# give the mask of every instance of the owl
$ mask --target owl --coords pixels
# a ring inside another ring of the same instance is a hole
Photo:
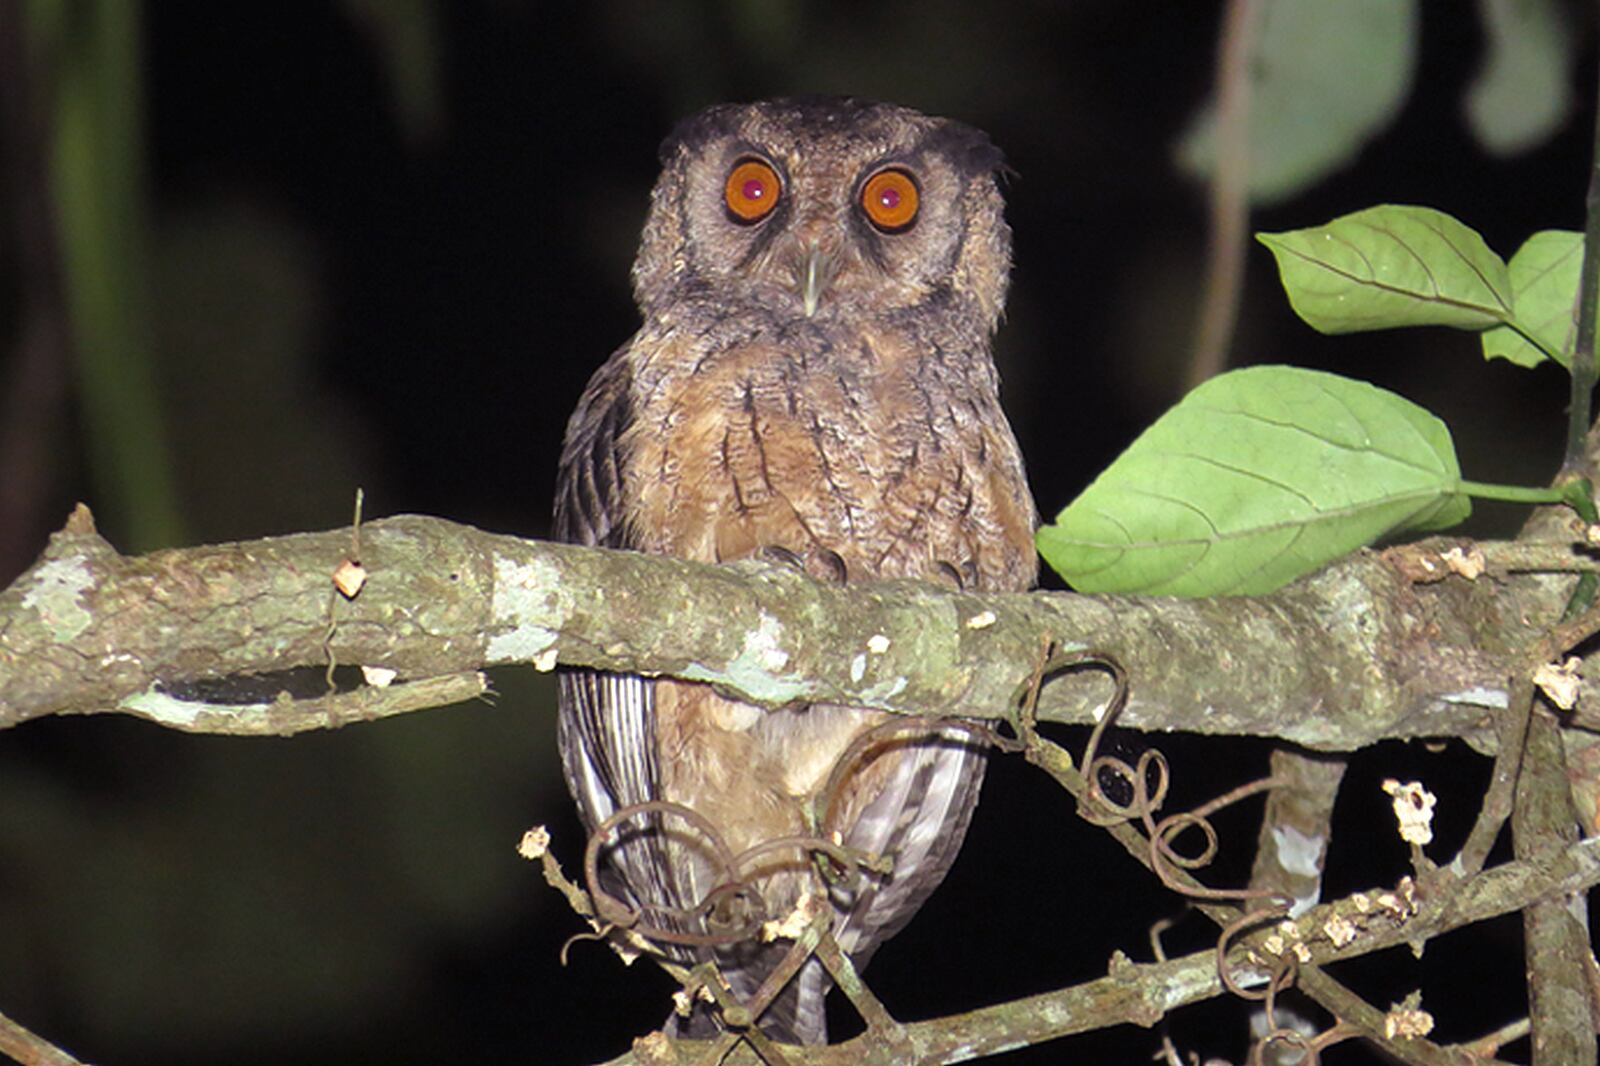
[[[1011,240],[997,183],[1003,157],[981,131],[903,107],[845,98],[802,98],[712,107],[682,122],[666,141],[631,280],[644,325],[593,376],[566,426],[553,522],[558,539],[720,563],[755,556],[796,564],[820,580],[854,584],[894,578],[943,580],[972,591],[1026,590],[1036,582],[1035,513],[1017,444],[1001,407],[990,342],[1004,308]],[[887,714],[845,706],[751,707],[701,684],[571,669],[559,677],[560,743],[567,783],[590,831],[619,815],[598,856],[601,883],[653,927],[690,935],[662,949],[682,962],[714,960],[738,998],[747,1000],[770,974],[787,945],[715,937],[727,898],[727,853],[759,855],[739,876],[739,903],[759,917],[783,919],[806,894],[833,909],[832,934],[858,967],[909,921],[952,866],[970,820],[986,765],[983,747],[958,726],[882,729]],[[812,958],[757,1021],[772,1038],[825,1043],[826,971]],[[833,839],[856,854],[886,857],[888,870],[857,870],[844,879],[794,839]],[[680,1029],[701,1036],[719,1023],[704,1007]],[[693,823],[660,804],[692,810]]]

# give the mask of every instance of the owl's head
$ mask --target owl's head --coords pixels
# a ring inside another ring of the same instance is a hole
[[[961,306],[992,331],[1002,310],[1010,261],[1010,236],[995,179],[1003,158],[984,133],[954,121],[930,117],[907,108],[847,98],[799,98],[710,108],[682,122],[662,146],[662,167],[633,272],[635,294],[646,315],[673,300],[701,293],[814,319],[915,308],[937,300]]]

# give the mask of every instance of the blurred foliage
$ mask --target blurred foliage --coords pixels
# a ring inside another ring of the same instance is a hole
[[[356,484],[381,495],[383,486],[363,476],[358,418],[349,397],[319,389],[311,359],[325,291],[316,244],[298,221],[252,198],[224,195],[213,201],[190,204],[168,216],[157,235],[154,276],[163,311],[156,322],[163,390],[170,413],[179,489],[197,540],[205,542],[328,527],[348,508]]]
[[[373,45],[383,65],[394,112],[409,144],[418,148],[437,133],[444,119],[437,20],[434,0],[343,0],[351,18],[367,27],[373,36]]]
[[[103,506],[126,524],[130,546],[144,550],[182,543],[183,529],[173,490],[166,424],[156,386],[149,323],[147,194],[139,4],[115,0],[28,0],[29,52],[50,84],[40,98],[49,100],[49,173],[74,350],[84,438],[93,481]]]
[[[28,917],[10,924],[0,962],[0,987],[12,1016],[58,1019],[64,1041],[105,1062],[151,1061],[153,1047],[200,1054],[253,1035],[277,1041],[338,1026],[339,1019],[370,1015],[426,980],[431,953],[442,943],[472,937],[483,923],[510,924],[520,909],[557,903],[537,892],[514,853],[551,739],[550,694],[519,676],[499,682],[509,708],[468,707],[330,735],[265,742],[170,737],[141,723],[106,721],[100,731],[115,748],[70,772],[49,751],[65,734],[50,727],[31,760],[4,752],[4,802],[0,804],[0,892],[9,913]],[[183,1009],[162,1009],[182,988]],[[108,1053],[93,1051],[96,1039],[109,1040]],[[98,781],[82,771],[99,762]]]
[[[1474,134],[1484,149],[1497,154],[1516,154],[1536,147],[1562,127],[1572,108],[1572,80],[1580,38],[1576,14],[1565,9],[1559,0],[1479,0],[1479,11],[1488,40],[1483,62],[1466,95],[1466,113]]]
[[[1304,191],[1336,170],[1351,164],[1364,145],[1395,120],[1411,91],[1417,61],[1420,9],[1416,0],[1349,0],[1335,5],[1318,0],[1259,0],[1260,24],[1250,58],[1250,194],[1255,203],[1269,204]],[[1571,110],[1574,66],[1580,39],[1576,15],[1563,0],[1480,0],[1478,8],[1487,48],[1462,101],[1469,128],[1485,151],[1508,156],[1534,149],[1561,130]],[[1215,101],[1205,104],[1178,145],[1179,163],[1192,174],[1209,177],[1215,165]]]
[[[1418,0],[1348,0],[1334,5],[1321,0],[1260,0],[1260,23],[1250,57],[1249,188],[1252,201],[1265,204],[1292,196],[1350,162],[1362,146],[1392,121],[1406,100],[1415,67],[1419,21]],[[1181,165],[1196,175],[1209,176],[1216,163],[1215,102],[1205,105],[1178,147]]]

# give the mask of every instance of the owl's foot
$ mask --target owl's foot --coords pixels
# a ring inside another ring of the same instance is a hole
[[[979,580],[979,573],[976,561],[969,558],[959,566],[945,560],[938,560],[932,569],[934,576],[951,584],[958,591],[962,592],[975,590]]]
[[[763,560],[785,566],[806,574],[819,582],[832,585],[842,586],[847,583],[848,573],[845,561],[838,553],[826,548],[813,547],[803,555],[781,545],[764,545],[755,554]]]
[[[825,548],[814,548],[808,554],[806,570],[816,579],[832,585],[843,586],[848,583],[848,569],[844,559],[839,553]]]

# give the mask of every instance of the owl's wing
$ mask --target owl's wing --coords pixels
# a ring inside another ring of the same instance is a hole
[[[630,393],[631,378],[624,348],[613,355],[591,378],[569,420],[559,465],[554,510],[553,534],[558,541],[592,546],[627,547],[622,492],[620,438],[631,422]]]
[[[559,742],[567,783],[590,830],[622,808],[657,799],[659,775],[654,738],[654,683],[638,676],[568,668],[558,676]],[[622,494],[620,439],[630,420],[629,395],[630,376],[624,349],[612,357],[592,378],[568,424],[558,472],[553,531],[557,540],[592,546],[629,547]],[[669,864],[659,832],[627,833],[612,853],[624,884],[607,883],[607,890],[626,899],[671,902]]]
[[[851,900],[835,933],[840,945],[863,967],[876,947],[900,931],[944,879],[961,847],[979,795],[988,756],[983,744],[964,731],[952,727],[903,746],[896,745],[880,757],[898,760],[883,788],[845,833],[845,843],[852,848],[892,857],[894,869],[886,878],[866,878]]]

